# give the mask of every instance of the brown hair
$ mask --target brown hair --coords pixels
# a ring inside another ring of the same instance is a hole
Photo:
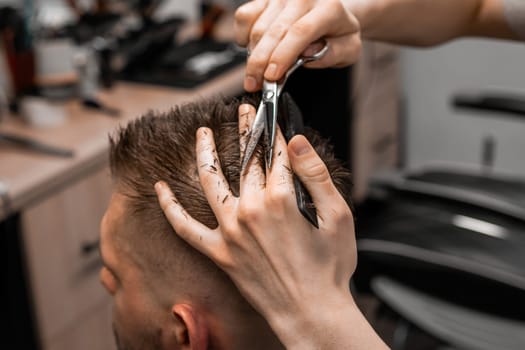
[[[166,181],[189,214],[209,227],[216,227],[217,221],[203,193],[198,176],[195,151],[196,131],[200,126],[206,126],[213,130],[217,151],[224,174],[234,194],[238,194],[240,166],[238,123],[238,106],[242,102],[238,100],[228,101],[216,99],[196,102],[175,107],[166,113],[151,112],[131,122],[124,128],[120,128],[114,136],[110,138],[110,166],[118,191],[127,197],[130,213],[137,225],[141,225],[141,231],[148,234],[150,239],[155,239],[160,241],[173,240],[173,230],[165,218],[158,203],[153,185],[160,180]],[[327,140],[323,139],[313,130],[307,130],[306,135],[327,166],[336,187],[350,206],[351,175],[334,156],[332,149]],[[173,254],[168,251],[163,259],[162,252],[151,254],[155,260],[147,263],[154,264],[157,270],[169,269],[171,264],[169,256]]]

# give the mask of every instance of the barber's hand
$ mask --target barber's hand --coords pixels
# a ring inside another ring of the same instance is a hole
[[[355,63],[360,53],[361,45],[358,21],[341,0],[253,0],[238,8],[235,14],[235,33],[237,42],[242,46],[247,46],[251,53],[247,63],[244,87],[247,91],[253,92],[261,88],[263,79],[271,81],[279,80],[293,63],[301,54],[311,55],[318,51],[323,46],[317,45],[308,46],[322,38],[329,44],[329,52],[320,60],[305,65],[312,68],[341,67]]]
[[[333,183],[325,165],[308,142],[303,136],[297,136],[287,145],[281,132],[277,134],[272,170],[267,173],[253,157],[249,164],[245,174],[241,177],[239,198],[233,195],[222,173],[211,130],[202,127],[197,133],[197,162],[200,180],[209,203],[217,218],[219,224],[216,229],[211,229],[189,216],[180,205],[165,183],[157,183],[156,188],[160,204],[166,216],[178,234],[195,248],[210,258],[229,275],[247,300],[265,317],[284,343],[295,344],[305,340],[305,333],[312,336],[316,327],[304,320],[313,320],[324,324],[318,332],[325,332],[324,328],[340,313],[348,314],[348,305],[355,305],[349,291],[349,280],[356,267],[356,249],[352,213]],[[310,224],[301,214],[297,208],[290,165],[309,191],[317,208],[319,229]],[[255,114],[254,106],[244,104],[239,107],[239,119],[242,153],[246,143],[247,131],[252,124]],[[288,339],[300,335],[300,339]],[[296,331],[303,327],[303,332]]]

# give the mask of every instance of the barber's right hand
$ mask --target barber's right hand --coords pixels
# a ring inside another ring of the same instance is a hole
[[[235,14],[235,36],[239,45],[248,47],[250,54],[247,64],[244,88],[251,93],[261,88],[263,80],[276,81],[282,77],[286,71],[301,54],[312,55],[323,46],[310,44],[323,39],[328,43],[329,49],[327,53],[321,60],[309,63],[305,66],[310,68],[343,67],[354,63],[358,58],[361,47],[358,21],[342,0],[253,0],[239,7]]]
[[[316,343],[315,348],[332,349],[344,349],[335,343],[335,347],[328,347],[324,342],[327,338],[333,343],[334,337],[327,337],[326,328],[333,332],[336,327],[343,327],[342,334],[348,336],[346,317],[359,313],[349,292],[348,282],[356,267],[357,257],[353,218],[351,211],[333,183],[326,166],[304,136],[296,136],[287,145],[281,132],[277,133],[272,170],[265,171],[255,157],[250,160],[245,174],[241,177],[239,197],[234,196],[221,170],[212,132],[206,128],[201,128],[197,133],[197,166],[202,187],[219,224],[217,228],[211,229],[191,217],[179,203],[166,184],[158,183],[156,188],[160,204],[167,218],[179,235],[195,248],[210,258],[229,275],[245,297],[266,319],[287,348],[308,349],[300,345]],[[301,180],[311,195],[318,212],[319,230],[310,224],[299,212],[294,194],[293,180],[290,167]],[[241,149],[243,151],[255,114],[254,106],[244,104],[239,108]],[[360,328],[353,320],[356,333]]]

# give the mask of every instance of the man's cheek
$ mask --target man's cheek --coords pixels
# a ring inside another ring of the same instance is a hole
[[[135,334],[141,334],[147,324],[148,314],[136,306],[141,304],[139,302],[131,303],[130,297],[123,292],[123,290],[119,290],[114,296],[113,301],[114,301],[113,310],[113,320],[120,337],[126,340]]]
[[[131,350],[135,349],[130,345],[133,344],[133,339],[129,338],[134,334],[132,330],[130,331],[126,322],[126,317],[121,312],[121,311],[117,305],[117,303],[114,303],[113,310],[113,322],[112,326],[116,345],[118,350]]]

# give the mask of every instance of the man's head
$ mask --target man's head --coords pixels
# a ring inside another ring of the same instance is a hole
[[[101,250],[105,266],[101,272],[101,280],[115,299],[114,326],[118,345],[123,349],[204,349],[208,348],[241,349],[273,349],[282,347],[264,319],[247,303],[230,280],[214,263],[181,240],[165,218],[156,198],[154,184],[160,180],[167,182],[180,202],[190,215],[210,227],[216,227],[217,223],[200,185],[195,152],[196,130],[203,125],[213,130],[220,163],[233,192],[238,195],[240,166],[238,120],[237,113],[239,102],[226,103],[215,100],[180,106],[164,114],[150,113],[131,123],[111,139],[110,162],[115,184],[114,194],[101,226]],[[335,183],[345,199],[349,200],[350,184],[349,175],[334,158],[328,143],[309,132],[309,139],[327,165]]]

